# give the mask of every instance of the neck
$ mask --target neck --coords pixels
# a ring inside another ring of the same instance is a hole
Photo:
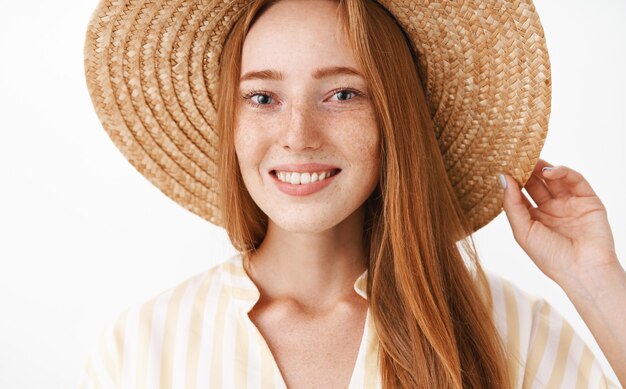
[[[279,303],[295,304],[304,309],[320,311],[330,310],[343,302],[354,301],[356,296],[361,299],[354,290],[354,282],[366,269],[366,255],[362,240],[364,217],[364,211],[362,207],[337,225],[325,231],[310,233],[293,232],[282,229],[270,220],[265,238],[257,251],[250,256],[251,270],[251,277],[259,289],[261,295],[259,301],[260,305]]]

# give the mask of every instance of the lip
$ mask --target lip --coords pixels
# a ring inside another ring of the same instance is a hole
[[[341,173],[341,169],[335,168],[329,165],[307,164],[315,167],[311,170],[303,165],[281,165],[274,169],[270,170],[269,174],[272,180],[280,191],[291,196],[304,196],[313,194],[321,190],[327,186]],[[280,181],[274,172],[275,170],[286,171],[313,172],[327,170],[337,170],[332,176],[321,181],[317,181],[313,183],[305,184],[296,184],[296,185]],[[287,168],[291,166],[293,169]],[[292,167],[296,166],[297,168]]]
[[[304,164],[286,164],[270,167],[268,172],[270,173],[277,170],[279,171],[300,172],[307,172],[311,173],[329,170],[333,170],[340,169],[336,166],[326,164],[312,163],[306,163]]]

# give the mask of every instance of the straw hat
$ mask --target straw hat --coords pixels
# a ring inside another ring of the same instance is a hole
[[[85,46],[85,70],[88,88],[100,121],[114,143],[134,167],[165,194],[188,210],[217,225],[222,225],[218,207],[216,111],[215,105],[219,57],[228,31],[250,0],[164,0],[151,2],[122,0],[101,0],[89,24]],[[502,210],[502,189],[495,175],[500,171],[509,174],[522,185],[526,183],[537,161],[547,133],[551,90],[550,65],[542,26],[531,0],[482,0],[455,2],[444,0],[379,0],[407,32],[419,57],[431,111],[449,179],[463,208],[475,231],[493,219]]]

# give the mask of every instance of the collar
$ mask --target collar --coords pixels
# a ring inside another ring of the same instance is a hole
[[[222,279],[231,295],[231,296],[246,312],[250,312],[252,308],[260,298],[260,292],[245,270],[243,264],[243,258],[240,253],[231,257],[219,266],[222,273]],[[366,269],[355,281],[353,285],[355,292],[363,298],[367,300],[366,286],[367,282],[368,270]]]

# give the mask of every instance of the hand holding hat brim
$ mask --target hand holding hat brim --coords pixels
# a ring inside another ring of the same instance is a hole
[[[607,216],[606,209],[586,179],[578,172],[566,166],[553,166],[540,158],[531,177],[524,187],[538,207],[533,206],[521,191],[518,183],[509,176],[505,176],[507,185],[504,194],[504,208],[516,241],[536,264],[543,273],[561,285],[582,277],[592,269],[614,263],[616,259],[615,246]]]

